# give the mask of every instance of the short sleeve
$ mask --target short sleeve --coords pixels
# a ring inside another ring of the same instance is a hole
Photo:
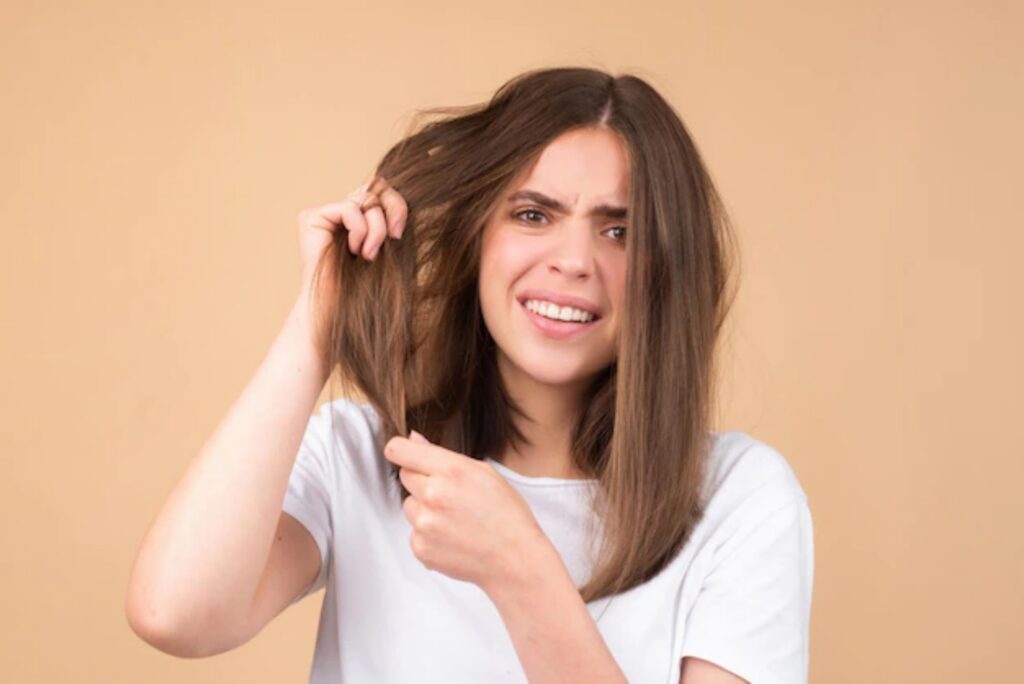
[[[809,629],[814,553],[812,520],[805,493],[801,492],[781,507],[747,511],[746,519],[721,546],[704,580],[687,621],[681,657],[692,656],[712,662],[755,684],[790,684],[807,682],[809,658]]]
[[[330,551],[333,534],[331,518],[332,500],[330,487],[332,468],[329,460],[331,453],[331,407],[329,403],[324,405],[310,419],[305,430],[289,479],[282,507],[283,511],[289,513],[307,529],[315,541],[320,553],[321,563],[319,573],[312,585],[292,602],[292,606],[306,596],[319,590],[326,585],[329,564],[332,560]]]

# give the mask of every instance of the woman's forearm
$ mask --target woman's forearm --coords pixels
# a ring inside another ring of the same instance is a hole
[[[523,559],[524,575],[497,587],[489,587],[485,590],[498,610],[514,645],[518,657],[530,684],[563,684],[571,682],[585,682],[597,684],[628,684],[625,676],[614,659],[557,551],[546,537],[539,541],[531,558]]]

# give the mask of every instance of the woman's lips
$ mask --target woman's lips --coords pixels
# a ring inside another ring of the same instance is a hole
[[[545,336],[555,339],[566,339],[577,335],[591,328],[601,319],[597,318],[587,323],[568,321],[557,321],[540,315],[526,308],[525,304],[520,303],[520,307],[532,324]]]

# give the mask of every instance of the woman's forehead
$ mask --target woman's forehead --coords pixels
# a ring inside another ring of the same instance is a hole
[[[505,198],[524,191],[538,192],[572,209],[581,201],[590,204],[628,205],[630,171],[625,146],[617,135],[603,129],[567,132],[554,140],[512,180],[505,192]]]

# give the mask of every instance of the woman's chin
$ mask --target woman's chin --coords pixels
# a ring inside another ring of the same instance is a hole
[[[573,354],[564,352],[559,353],[544,349],[519,349],[510,356],[499,351],[498,365],[507,378],[508,372],[538,384],[570,387],[588,382],[607,365],[590,358],[573,358]]]
[[[578,384],[591,378],[597,372],[584,367],[567,368],[563,365],[554,365],[549,361],[527,364],[522,368],[536,383],[554,386]]]

